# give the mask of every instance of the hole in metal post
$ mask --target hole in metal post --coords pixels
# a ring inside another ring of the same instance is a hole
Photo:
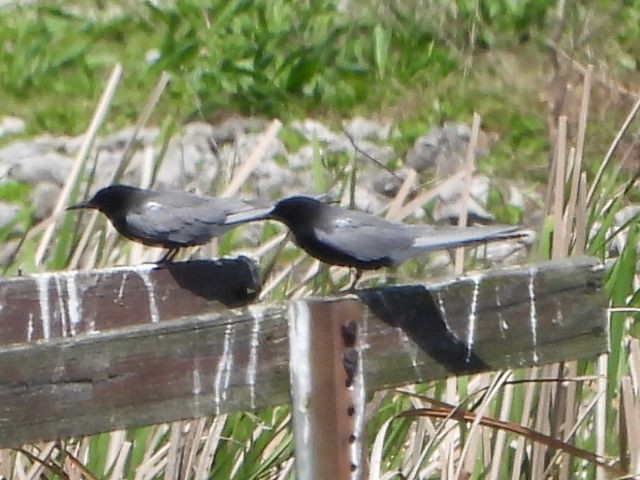
[[[341,326],[341,332],[343,340],[345,347],[349,348],[355,346],[357,330],[357,325],[355,321],[351,321]]]
[[[345,372],[347,376],[345,382],[345,386],[348,387],[352,386],[354,377],[358,366],[358,359],[357,350],[354,348],[346,348],[342,355],[343,365]]]

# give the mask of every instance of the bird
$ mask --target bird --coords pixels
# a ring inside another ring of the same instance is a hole
[[[430,251],[477,244],[522,236],[514,226],[474,226],[462,228],[453,226],[441,227],[422,225],[412,225],[388,221],[369,214],[321,202],[316,198],[304,196],[293,196],[277,201],[267,216],[285,224],[293,235],[296,244],[310,255],[327,264],[355,268],[356,276],[349,289],[354,287],[363,271],[396,266],[411,258]]]
[[[272,208],[259,208],[239,199],[206,197],[184,192],[155,191],[127,185],[113,184],[99,190],[89,200],[69,206],[66,210],[89,209],[96,209],[107,217],[119,233],[131,240],[148,246],[161,247],[168,249],[158,263],[171,262],[180,248],[205,244],[212,238],[222,235],[234,225],[247,222],[263,215]]]

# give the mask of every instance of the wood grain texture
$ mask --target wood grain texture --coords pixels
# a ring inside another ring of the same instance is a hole
[[[142,298],[123,293],[115,312],[146,311],[123,328],[76,328],[74,337],[58,336],[51,305],[49,339],[0,346],[0,446],[12,446],[31,441],[88,434],[115,429],[283,404],[290,402],[288,319],[290,310],[287,305],[259,305],[228,309],[219,305],[208,314],[189,313],[189,308],[204,308],[191,301],[171,308],[172,315],[185,308],[184,317],[168,320],[169,314],[159,313],[160,323],[151,322],[150,306],[134,306],[128,302],[148,303],[146,291]],[[309,304],[331,302],[340,311],[340,302],[362,302],[358,342],[367,390],[373,390],[482,370],[511,368],[594,356],[607,350],[606,301],[601,291],[602,270],[595,259],[582,258],[513,269],[491,271],[435,285],[410,285],[361,290],[357,296],[308,300]],[[98,299],[90,288],[84,291],[81,308],[119,298],[120,282],[111,282],[114,291],[103,290]],[[35,309],[31,317],[20,321],[33,324],[35,340],[36,325],[46,324]],[[155,290],[180,292],[179,287],[160,283]],[[165,298],[156,296],[157,312],[164,312]],[[99,315],[92,320],[96,326],[107,322]],[[76,325],[92,325],[83,316]],[[165,276],[163,282],[176,282],[174,276]]]
[[[153,323],[182,316],[225,311],[229,308],[246,305],[254,299],[260,287],[257,264],[246,257],[225,259],[153,264],[85,271],[54,272],[2,279],[0,285],[0,345],[46,340],[146,323]]]

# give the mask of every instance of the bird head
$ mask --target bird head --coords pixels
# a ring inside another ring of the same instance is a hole
[[[67,210],[84,209],[96,209],[108,216],[113,216],[123,209],[134,199],[142,196],[144,191],[135,187],[124,185],[111,185],[100,190],[89,200],[67,207]]]
[[[315,198],[303,196],[294,196],[283,199],[276,203],[269,217],[282,222],[288,226],[305,224],[314,221],[317,217],[321,215],[326,205]]]

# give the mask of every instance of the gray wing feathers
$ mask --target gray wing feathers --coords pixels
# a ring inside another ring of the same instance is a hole
[[[401,230],[389,229],[387,222],[380,222],[379,224],[359,226],[355,228],[342,227],[329,232],[318,229],[315,233],[318,239],[324,244],[342,251],[362,261],[373,261],[388,257],[392,258],[391,253],[409,249],[414,239]]]
[[[141,212],[130,212],[127,216],[127,223],[132,232],[147,237],[162,238],[174,243],[189,245],[196,245],[206,243],[212,237],[221,235],[231,227],[225,222],[229,211],[251,208],[251,206],[239,200],[225,199],[220,202],[216,200],[197,197],[188,197],[186,202],[184,196],[177,196],[173,198],[163,198],[163,204],[148,202]]]

